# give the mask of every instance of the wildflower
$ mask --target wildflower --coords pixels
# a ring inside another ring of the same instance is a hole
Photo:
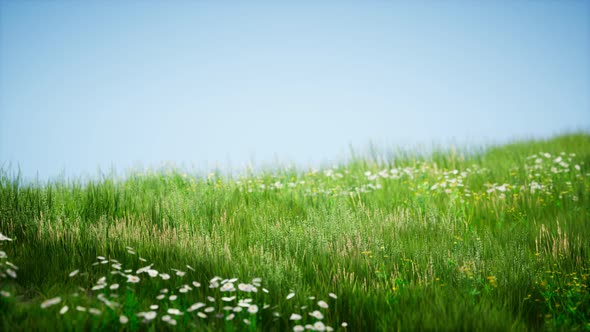
[[[286,299],[288,300],[294,297],[295,295],[295,293],[291,293],[287,295]]]
[[[168,313],[174,315],[183,315],[183,312],[178,309],[172,308],[171,308],[167,310]]]
[[[317,304],[318,304],[318,306],[325,309],[328,308],[328,304],[324,301],[319,300]]]
[[[150,305],[150,309],[152,310],[156,310],[160,307],[159,306],[155,304],[156,305]]]
[[[140,280],[140,278],[136,276],[130,275],[128,275],[127,278],[128,278],[127,282],[130,283],[138,283]]]
[[[207,316],[205,313],[199,312],[198,311],[197,315],[202,318],[204,319],[208,317]]]
[[[210,313],[216,310],[215,309],[214,307],[208,307],[204,309],[205,314],[206,313]]]
[[[7,237],[1,233],[0,234],[0,241],[11,241],[13,240]]]
[[[210,296],[207,297],[208,301],[213,302],[215,302],[215,298]]]
[[[329,296],[335,299],[337,299],[337,295],[333,293],[329,293]]]
[[[112,284],[109,288],[112,290],[115,290],[119,288],[119,284],[115,283],[116,284]]]
[[[139,257],[139,260],[142,262],[146,262],[147,260],[145,258]]]
[[[186,272],[181,271],[177,270],[176,271],[176,275],[182,277],[184,276]]]
[[[170,275],[165,273],[161,273],[160,276],[163,280],[167,280],[170,279]]]
[[[11,293],[3,290],[1,292],[0,290],[0,295],[3,297],[10,297],[11,295]]]
[[[94,286],[93,285],[92,290],[99,290],[104,288],[106,286],[103,284],[99,284],[99,285]]]
[[[163,294],[161,294],[157,296],[156,297],[157,300],[161,300],[165,298],[165,295]]]
[[[238,283],[238,289],[244,292],[257,292],[257,288],[253,286],[254,285],[240,283],[239,285]]]
[[[177,296],[175,295],[171,295],[169,298],[170,301],[175,301],[177,298]]]
[[[59,312],[61,315],[65,314],[69,309],[70,308],[66,305],[62,307]]]
[[[56,298],[49,299],[43,302],[42,301],[41,308],[43,309],[47,308],[60,302],[61,302],[61,298],[59,297],[54,297]]]
[[[191,312],[199,309],[200,308],[205,306],[205,304],[201,302],[197,302],[187,309],[187,312]]]
[[[321,321],[317,321],[319,322],[314,323],[313,327],[315,331],[324,331],[326,330],[326,326]]]
[[[194,281],[192,283],[195,287],[199,287],[202,285],[199,283],[200,282]]]
[[[224,284],[220,287],[220,291],[223,292],[234,292],[235,290],[233,283],[229,282]],[[240,285],[242,285],[241,283]]]
[[[17,275],[15,271],[11,269],[6,269],[6,273],[11,277],[15,279],[17,278]]]
[[[0,250],[0,259],[7,258],[7,256],[6,252]]]
[[[169,315],[164,315],[161,319],[161,320],[166,322],[170,320],[171,318],[171,316]]]
[[[87,311],[86,307],[78,306],[76,306],[76,310],[81,312],[85,312]]]
[[[149,269],[147,272],[149,276],[153,278],[154,277],[158,276],[158,271],[153,269]]]
[[[69,273],[69,277],[73,277],[77,275],[79,272],[79,270],[77,269]]]
[[[323,315],[320,311],[316,310],[317,311],[314,311],[308,314],[311,316],[319,320],[323,319]]]
[[[195,269],[189,265],[186,265],[186,267],[192,271],[195,271]]]
[[[93,308],[89,308],[88,312],[91,314],[98,316],[102,314],[102,311],[98,310],[100,309]]]
[[[298,320],[301,320],[302,318],[302,316],[298,314],[294,313],[290,316],[290,318],[288,319],[296,321]]]
[[[150,266],[146,266],[141,268],[136,271],[136,274],[139,274],[149,271],[153,265],[153,264],[148,265]]]
[[[250,325],[251,324],[249,320],[247,319],[243,319],[243,321],[246,325]]]
[[[241,306],[238,306],[234,307],[233,311],[236,312],[240,312],[242,311],[242,307]]]
[[[247,310],[250,314],[254,314],[258,312],[258,306],[254,304],[255,305],[250,305]]]
[[[232,313],[230,314],[226,317],[226,321],[227,319],[228,321],[233,319],[235,316],[236,315]]]
[[[125,315],[121,315],[119,318],[119,322],[122,324],[124,324],[128,323],[129,320],[128,319]]]
[[[233,301],[236,297],[237,296],[233,296],[231,297],[222,297],[222,301],[228,302]]]
[[[146,321],[154,320],[152,319],[156,318],[157,314],[155,311],[150,311],[145,313],[144,314],[143,316]],[[139,317],[139,314],[138,315]]]
[[[118,264],[113,264],[112,267],[117,270],[121,270],[122,266],[123,265],[116,263]]]
[[[341,326],[345,328],[348,326],[347,322],[342,322]]]
[[[305,331],[305,330],[304,326],[300,325],[297,325],[293,327],[293,331],[296,332],[301,332]]]

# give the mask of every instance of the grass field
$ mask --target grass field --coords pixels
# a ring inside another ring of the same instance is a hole
[[[0,330],[143,330],[282,331],[503,330],[590,330],[590,135],[567,134],[544,141],[525,141],[473,151],[442,150],[426,155],[403,153],[355,158],[343,165],[316,170],[279,169],[232,178],[218,174],[191,176],[175,170],[133,174],[121,181],[109,176],[93,182],[67,181],[25,185],[12,170],[0,170]]]

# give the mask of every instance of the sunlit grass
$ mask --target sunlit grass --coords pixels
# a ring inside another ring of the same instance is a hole
[[[590,135],[580,134],[557,137],[551,140],[522,142],[468,153],[453,150],[422,154],[393,154],[388,158],[360,158],[329,168],[301,170],[287,168],[235,177],[212,173],[201,177],[174,170],[132,174],[123,181],[108,177],[98,181],[82,183],[78,181],[25,184],[7,170],[0,171],[0,330],[153,330],[180,329],[237,331],[260,330],[282,331],[327,330],[349,331],[428,329],[501,330],[590,329],[589,261],[590,237]]]

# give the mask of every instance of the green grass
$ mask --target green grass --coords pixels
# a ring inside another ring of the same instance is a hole
[[[13,240],[0,241],[0,330],[162,330],[287,331],[320,321],[308,313],[319,310],[324,324],[339,331],[413,330],[590,330],[590,135],[570,134],[543,141],[524,141],[472,151],[441,150],[428,155],[407,153],[389,154],[387,159],[357,157],[345,164],[319,170],[280,169],[231,178],[216,174],[198,177],[172,170],[133,174],[121,181],[109,176],[93,182],[68,181],[26,184],[8,169],[0,170],[0,232]],[[177,326],[162,319],[170,308],[181,310],[182,315],[169,314]],[[222,292],[221,287],[234,277],[234,291]],[[136,271],[152,263],[154,277]],[[58,297],[61,302],[42,309],[41,302]],[[152,321],[136,314],[151,311],[157,314]],[[140,277],[139,283],[127,283],[128,275]],[[195,310],[186,310],[199,301],[206,305]],[[245,300],[242,311],[234,312],[240,299]],[[240,291],[240,287],[255,287],[257,292]],[[303,316],[299,321],[289,320],[293,313]],[[128,318],[126,325],[119,322],[121,314]],[[63,316],[58,312],[67,305],[69,309]],[[186,273],[181,277],[173,268]]]

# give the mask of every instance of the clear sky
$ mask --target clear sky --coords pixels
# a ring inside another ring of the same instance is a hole
[[[123,171],[133,166],[157,166],[166,160],[206,170],[215,167],[239,169],[251,161],[261,164],[277,161],[302,165],[328,163],[346,155],[349,146],[364,147],[371,141],[386,147],[455,141],[461,143],[503,142],[514,138],[545,137],[561,132],[590,129],[590,1],[290,1],[208,1],[0,1],[0,165],[19,166],[26,177],[52,178],[65,171],[66,176],[95,175],[98,167]]]

